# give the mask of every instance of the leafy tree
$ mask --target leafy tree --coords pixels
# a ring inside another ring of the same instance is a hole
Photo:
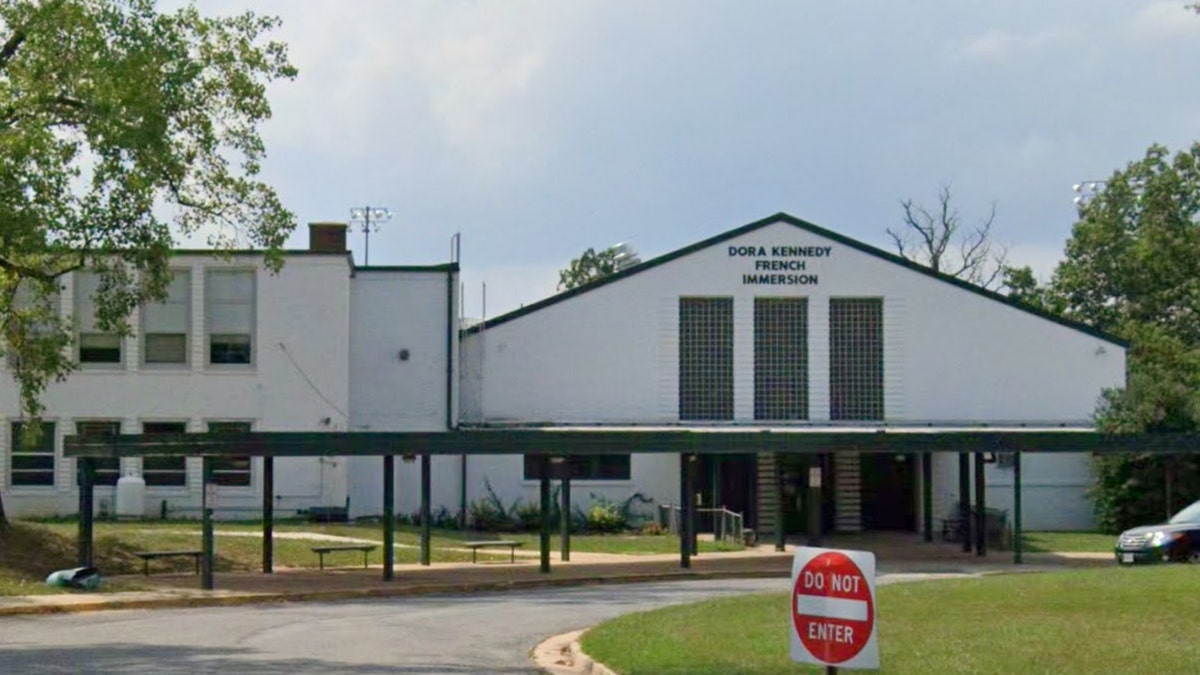
[[[296,223],[271,188],[258,179],[265,148],[257,127],[272,113],[265,94],[268,82],[296,76],[283,44],[263,39],[279,20],[247,13],[229,17],[205,17],[194,4],[168,13],[156,11],[153,0],[0,0],[0,239],[0,336],[14,366],[23,413],[35,419],[41,412],[40,396],[50,381],[64,378],[73,367],[68,351],[72,331],[56,310],[61,276],[86,267],[98,272],[97,317],[101,329],[128,334],[127,315],[139,303],[162,298],[170,279],[168,263],[176,235],[205,234],[216,249],[248,244],[265,249],[267,263],[274,271],[283,263],[280,248]]]
[[[1113,174],[1100,192],[1082,206],[1063,259],[1054,274],[1046,295],[1068,316],[1130,340],[1127,387],[1106,392],[1097,411],[1097,426],[1109,432],[1180,432],[1200,429],[1200,224],[1200,148],[1200,143],[1171,156],[1166,148],[1157,145],[1149,148],[1144,158]],[[1188,457],[1168,458],[1143,455],[1100,457],[1095,462],[1097,481],[1094,497],[1099,525],[1115,531],[1136,523],[1156,521],[1188,500],[1200,496],[1200,463]]]
[[[560,271],[560,279],[557,286],[558,290],[569,290],[586,284],[609,275],[617,271],[618,267],[618,251],[614,248],[604,249],[598,252],[592,248],[588,248],[577,258],[572,260],[567,268]]]
[[[901,202],[904,215],[904,227],[898,230],[887,228],[887,233],[892,239],[898,255],[936,271],[965,280],[985,288],[994,288],[1004,280],[1007,258],[1007,248],[993,244],[990,231],[995,217],[995,204],[991,208],[990,213],[971,229],[965,229],[960,213],[952,204],[951,188],[944,184],[939,190],[936,206],[931,210],[908,199]]]

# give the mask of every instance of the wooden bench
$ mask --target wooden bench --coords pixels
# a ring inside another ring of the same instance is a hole
[[[477,553],[479,548],[504,547],[510,547],[510,562],[515,563],[515,547],[523,546],[524,542],[512,540],[487,540],[485,541],[471,541],[461,542],[461,545],[472,550],[472,563],[477,563]]]
[[[194,557],[196,574],[200,574],[201,568],[201,559],[204,553],[199,550],[176,550],[174,551],[152,551],[136,552],[133,554],[142,559],[144,563],[144,575],[149,576],[149,562],[154,559],[178,557]]]
[[[311,550],[319,555],[319,566],[322,571],[324,568],[324,557],[326,553],[341,551],[363,551],[364,569],[368,568],[368,555],[379,546],[375,544],[330,544],[332,545],[313,546]]]

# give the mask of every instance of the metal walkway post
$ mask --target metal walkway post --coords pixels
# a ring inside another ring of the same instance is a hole
[[[387,453],[383,458],[383,543],[384,547],[383,556],[383,581],[390,581],[394,579],[395,550],[394,546],[395,536],[395,456]]]
[[[262,564],[263,573],[268,574],[273,573],[273,524],[274,484],[274,459],[271,455],[262,458],[263,466],[263,486],[262,517],[263,521]]]

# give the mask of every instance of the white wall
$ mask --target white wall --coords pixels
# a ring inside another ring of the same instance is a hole
[[[120,420],[123,433],[140,433],[143,421],[185,421],[188,431],[205,431],[208,421],[248,421],[256,431],[319,431],[346,428],[349,405],[349,261],[345,254],[290,255],[278,276],[261,267],[261,256],[237,255],[225,260],[195,255],[180,255],[173,259],[173,266],[191,270],[190,364],[174,368],[142,366],[137,335],[125,339],[123,362],[119,368],[83,367],[62,383],[52,384],[45,393],[46,420],[56,422],[58,462],[54,488],[10,487],[9,473],[10,423],[20,418],[16,387],[8,376],[0,390],[0,407],[6,420],[0,432],[0,484],[8,511],[16,516],[76,513],[77,505],[73,460],[62,458],[62,436],[73,433],[76,420]],[[204,275],[205,268],[256,269],[256,318],[252,366],[208,366],[205,330]],[[344,463],[314,459],[276,460],[277,508],[282,511],[327,503],[345,503]],[[200,461],[190,460],[187,488],[148,488],[147,507],[156,514],[161,500],[167,499],[173,508],[198,508],[200,497]],[[220,509],[258,508],[261,504],[261,469],[255,460],[252,488],[222,488]],[[66,314],[72,310],[70,278],[62,305]],[[112,488],[97,488],[97,501],[111,498]],[[127,459],[123,466],[138,469],[141,460]],[[130,320],[135,332],[140,328],[137,313]]]
[[[457,377],[447,379],[447,358],[457,367],[458,333],[450,333],[450,350],[447,354],[447,331],[457,327],[458,277],[456,269],[369,268],[357,270],[351,285],[350,378],[351,429],[355,431],[439,431],[447,429],[447,386],[451,388],[451,422],[456,414]],[[379,515],[383,513],[382,457],[356,457],[350,459],[351,515]],[[459,457],[436,457],[432,462],[433,509],[444,506],[454,514],[459,509],[460,480]],[[396,513],[410,514],[419,510],[419,460],[408,464],[396,459]],[[407,360],[400,359],[401,350],[407,350]]]
[[[1124,384],[1124,348],[782,221],[769,225],[470,334],[463,339],[462,401],[464,421],[490,423],[513,421],[569,423],[678,423],[678,305],[680,296],[721,296],[734,298],[735,422],[753,423],[753,305],[755,296],[809,298],[810,422],[829,421],[828,360],[828,302],[835,297],[884,297],[885,415],[889,424],[1055,424],[1088,425],[1101,389]],[[1085,457],[1026,457],[1027,475],[1046,481],[1043,492],[1056,495],[1053,506],[1026,505],[1027,522],[1086,528],[1091,516],[1077,505],[1089,480]],[[744,284],[744,274],[788,274],[812,275],[816,282],[800,286]],[[958,479],[939,469],[935,482],[937,516],[943,516]],[[827,255],[795,258],[771,255],[773,246],[828,248]],[[802,260],[804,271],[782,272],[756,271],[757,261]],[[740,253],[763,246],[766,256],[731,254],[731,247]]]

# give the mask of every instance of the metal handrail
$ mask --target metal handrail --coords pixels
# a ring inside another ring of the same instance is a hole
[[[715,540],[720,541],[734,542],[740,545],[744,543],[744,517],[742,513],[734,512],[722,506],[718,508],[695,508],[695,513],[699,514],[710,513],[714,515],[712,532]],[[680,534],[681,506],[670,504],[666,504],[659,507],[660,525],[665,528],[672,534]]]

